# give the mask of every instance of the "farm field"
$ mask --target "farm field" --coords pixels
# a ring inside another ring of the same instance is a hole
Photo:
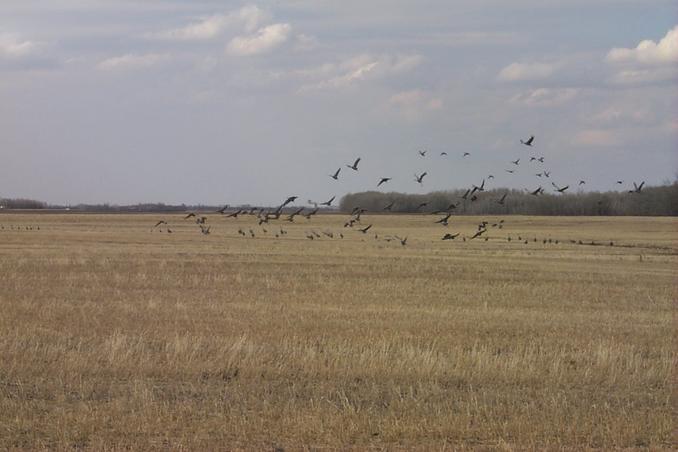
[[[0,449],[281,449],[533,449],[632,448],[671,449],[676,446],[676,288],[678,261],[678,219],[625,217],[452,217],[448,228],[433,223],[438,217],[427,215],[363,215],[362,225],[374,224],[366,234],[342,226],[346,215],[324,215],[261,226],[250,215],[234,219],[208,213],[209,236],[181,214],[9,214],[0,214]],[[482,219],[490,222],[487,234],[468,240]],[[441,241],[444,233],[462,232],[455,240]],[[151,230],[159,218],[168,221],[168,226]],[[394,236],[409,238],[404,247]]]

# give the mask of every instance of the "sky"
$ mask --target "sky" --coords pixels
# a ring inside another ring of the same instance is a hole
[[[375,188],[380,177],[393,178],[378,190],[418,193],[467,187],[487,179],[486,188],[551,189],[550,182],[588,190],[626,190],[635,182],[657,185],[678,178],[678,4],[672,0],[506,0],[358,1],[301,0],[245,2],[206,0],[1,0],[0,5],[0,196],[33,198],[55,204],[102,203],[129,204],[142,202],[275,205],[290,195],[300,196],[297,205]],[[361,156],[358,172],[345,167]],[[421,186],[413,178],[424,171],[428,173]],[[532,148],[519,143],[534,134]],[[342,167],[337,181],[328,176]],[[535,175],[549,170],[550,180]],[[544,164],[528,160],[544,156]]]

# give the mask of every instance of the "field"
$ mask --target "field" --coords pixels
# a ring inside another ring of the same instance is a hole
[[[453,217],[448,228],[433,224],[433,216],[364,216],[362,225],[375,224],[367,234],[342,226],[345,216],[327,215],[268,225],[266,234],[252,217],[224,218],[208,213],[209,235],[202,234],[193,220],[177,215],[3,214],[0,222],[0,449],[286,449],[529,449],[636,448],[669,449],[675,447],[676,411],[676,270],[678,266],[678,220],[674,218],[597,218],[491,217],[487,237],[467,241],[481,218]],[[172,234],[163,226],[150,232],[158,218],[169,221]],[[440,241],[445,232],[463,232],[456,240]],[[386,237],[409,237],[406,246]],[[288,233],[276,239],[281,224]]]

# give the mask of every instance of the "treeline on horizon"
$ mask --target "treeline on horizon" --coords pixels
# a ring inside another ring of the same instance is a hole
[[[582,216],[678,216],[678,180],[669,185],[649,187],[644,187],[640,193],[618,192],[587,192],[556,194],[547,193],[536,196],[521,190],[499,188],[475,193],[478,198],[474,201],[461,199],[466,190],[437,191],[426,194],[410,194],[394,192],[386,193],[371,191],[348,194],[340,200],[340,211],[349,212],[358,207],[365,209],[369,212],[384,212],[384,208],[393,202],[391,212],[402,213],[443,212],[453,203],[457,206],[449,212],[459,215],[511,215]],[[507,195],[502,206],[498,202],[505,193]],[[425,207],[420,207],[422,203],[427,203]]]
[[[384,207],[393,202],[392,213],[415,213],[445,211],[451,203],[457,206],[450,212],[459,215],[496,215],[509,214],[532,215],[593,216],[601,215],[612,216],[678,216],[678,180],[671,184],[660,186],[647,186],[639,193],[617,192],[584,192],[559,194],[548,193],[536,196],[520,190],[499,188],[475,193],[477,197],[475,201],[460,199],[465,191],[460,189],[433,192],[426,194],[412,194],[393,192],[386,193],[371,191],[347,194],[340,201],[338,209],[343,212],[350,212],[358,206],[372,213],[384,212]],[[0,211],[20,209],[33,210],[68,210],[78,212],[109,212],[113,213],[156,212],[215,211],[223,206],[199,205],[170,205],[162,203],[144,203],[132,205],[89,204],[67,205],[52,205],[38,200],[19,198],[0,198]],[[232,206],[232,209],[250,209],[252,204]],[[504,204],[500,205],[497,201],[507,194]],[[427,203],[426,207],[420,208],[421,203]],[[285,211],[296,209],[289,206]],[[333,209],[320,209],[325,212]]]

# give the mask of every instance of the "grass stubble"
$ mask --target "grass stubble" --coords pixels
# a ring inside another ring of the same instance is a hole
[[[166,216],[174,233],[149,232],[158,215],[6,214],[0,215],[0,399],[0,449],[314,449],[541,449],[632,448],[669,449],[676,446],[676,265],[678,261],[678,221],[668,218],[582,218],[504,217],[504,229],[490,228],[488,241],[440,241],[445,230],[429,216],[367,216],[379,238],[340,227],[343,217],[329,215],[282,225],[289,233],[275,239],[279,226],[270,224],[265,235],[251,217],[234,220],[211,215],[212,233],[204,237],[196,225],[178,215]],[[448,230],[471,234],[480,218],[454,217]],[[306,239],[309,230],[333,230],[335,238]],[[406,247],[382,239],[395,234],[410,237]],[[257,238],[240,237],[237,228],[254,229]]]

